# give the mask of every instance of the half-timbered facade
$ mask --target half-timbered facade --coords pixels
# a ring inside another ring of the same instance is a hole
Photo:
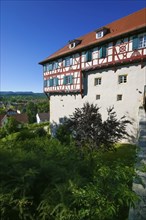
[[[68,117],[77,107],[82,107],[83,103],[88,102],[96,104],[99,106],[104,120],[106,117],[106,109],[110,106],[114,106],[118,117],[125,115],[133,122],[133,128],[129,127],[130,132],[134,137],[137,131],[138,113],[140,107],[143,107],[144,93],[144,89],[146,85],[146,9],[143,9],[134,13],[98,29],[79,38],[69,41],[67,45],[56,52],[44,60],[39,63],[43,65],[44,87],[44,91],[50,99],[50,122],[60,123],[64,117]]]

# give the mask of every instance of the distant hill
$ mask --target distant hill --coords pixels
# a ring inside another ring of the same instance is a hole
[[[15,91],[17,92],[9,91],[0,91],[0,96],[42,96],[42,97],[46,95],[43,93],[35,93],[31,91]]]

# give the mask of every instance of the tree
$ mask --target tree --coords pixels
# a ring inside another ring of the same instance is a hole
[[[19,126],[20,124],[15,118],[11,116],[12,117],[8,117],[8,120],[5,126],[6,131],[9,135],[10,134],[14,132],[17,132],[19,130]]]
[[[39,102],[37,105],[37,106],[38,113],[45,112],[43,113],[47,112],[45,113],[49,112],[49,101],[47,100],[48,101]]]
[[[26,112],[27,112],[29,123],[33,123],[36,122],[37,107],[35,104],[36,103],[30,102],[29,102],[27,106]]]
[[[116,116],[116,114],[113,108],[110,108],[106,111],[108,111],[108,116],[107,120],[103,122],[101,114],[99,112],[99,107],[96,105],[85,103],[83,107],[81,108],[77,108],[73,114],[70,118],[66,123],[68,123],[66,125],[71,132],[73,137],[75,140],[77,145],[82,147],[83,146],[87,146],[91,149],[89,150],[98,149],[109,150],[113,148],[114,143],[115,143],[129,134],[126,131],[126,127],[127,123],[131,123],[123,117],[122,118],[118,120]]]

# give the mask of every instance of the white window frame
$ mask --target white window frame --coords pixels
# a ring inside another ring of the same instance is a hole
[[[101,77],[98,77],[94,78],[94,85],[96,86],[101,85],[102,81],[102,78]]]
[[[103,30],[96,33],[96,39],[99,39],[103,37],[104,35],[104,31]]]
[[[138,37],[139,41],[138,44],[138,48],[145,48],[146,46],[146,33],[141,35]]]
[[[69,44],[69,47],[70,49],[75,48],[76,44],[77,43],[73,42]]]
[[[118,83],[120,84],[127,83],[127,75],[125,74],[123,75],[119,75],[118,78]]]

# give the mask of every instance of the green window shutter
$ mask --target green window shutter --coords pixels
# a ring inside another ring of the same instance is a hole
[[[65,86],[67,82],[66,77],[65,75],[63,79],[63,83]]]
[[[49,70],[51,71],[53,69],[53,65],[51,64],[49,64]]]
[[[56,62],[55,65],[55,69],[59,68],[58,67],[58,62]]]
[[[133,41],[132,48],[133,50],[138,49],[138,37],[136,36],[133,37]]]
[[[92,60],[92,51],[87,51],[85,55],[86,59],[85,57],[86,62],[88,62]]]
[[[50,80],[48,78],[47,83],[47,87],[51,86],[50,85]]]
[[[52,87],[53,85],[53,79],[50,79],[49,82],[49,87]]]
[[[45,64],[43,67],[43,72],[46,72],[47,70],[47,68]]]
[[[44,80],[44,87],[47,87],[47,80]]]
[[[71,56],[70,61],[70,65],[73,65],[73,58]]]
[[[56,78],[58,77],[54,78],[54,86],[58,86],[58,78]]]
[[[92,59],[92,51],[88,51],[88,61],[91,61]]]
[[[70,83],[68,84],[73,84],[73,76],[71,74],[69,77],[69,81]]]
[[[106,46],[102,46],[99,51],[99,58],[105,58],[107,54],[107,47]]]

